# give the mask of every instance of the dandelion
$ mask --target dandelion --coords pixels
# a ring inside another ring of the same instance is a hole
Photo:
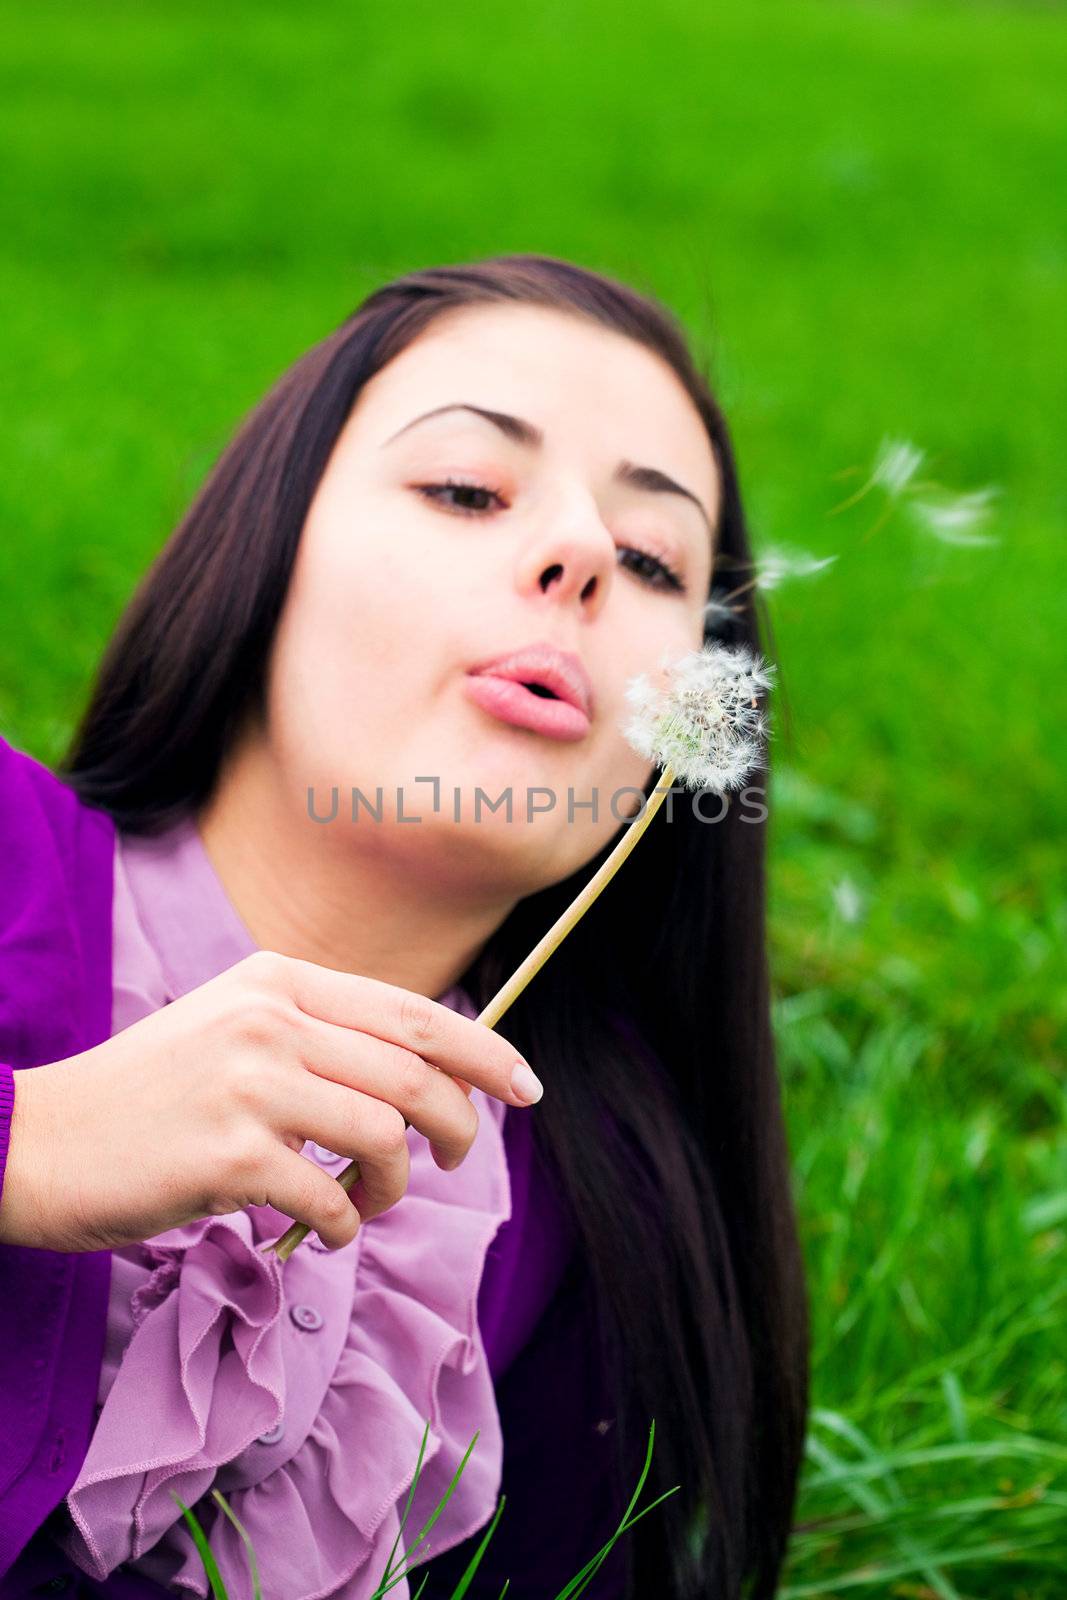
[[[660,665],[667,668],[668,685],[656,690],[645,673],[631,680],[625,695],[633,713],[621,731],[638,754],[660,765],[692,790],[709,789],[719,794],[740,787],[746,775],[761,762],[760,742],[766,731],[756,696],[770,688],[774,670],[744,645],[729,649],[711,643],[671,664],[662,656]]]
[[[688,790],[710,789],[719,794],[740,787],[749,771],[762,763],[762,743],[767,731],[758,696],[770,689],[775,668],[746,646],[728,647],[713,641],[672,661],[669,650],[662,651],[659,662],[666,682],[656,687],[645,672],[631,678],[624,694],[631,712],[619,727],[634,751],[661,768],[652,796],[593,876],[476,1019],[493,1028],[597,898],[636,845],[677,779]],[[280,1238],[260,1247],[263,1252],[275,1251],[283,1263],[310,1230],[306,1223],[294,1223]],[[360,1162],[352,1161],[336,1179],[348,1192],[360,1177]]]

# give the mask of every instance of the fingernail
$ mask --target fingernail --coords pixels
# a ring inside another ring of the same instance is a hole
[[[511,1087],[514,1094],[525,1104],[533,1104],[543,1096],[543,1086],[526,1062],[519,1062],[514,1068],[511,1079]]]

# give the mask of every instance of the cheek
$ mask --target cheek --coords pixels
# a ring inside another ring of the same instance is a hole
[[[619,629],[612,649],[602,668],[602,681],[612,686],[612,712],[617,723],[631,714],[625,693],[632,679],[641,675],[647,676],[655,685],[663,682],[662,660],[675,660],[700,648],[703,641],[703,608],[664,603],[656,609],[649,605],[635,606],[624,628]]]
[[[602,707],[603,721],[597,738],[573,779],[576,791],[583,787],[587,792],[595,788],[600,797],[601,824],[607,823],[608,831],[618,824],[610,821],[611,795],[618,790],[633,789],[642,790],[656,769],[630,745],[622,729],[633,713],[623,696],[624,682],[620,680],[609,704],[605,702]],[[629,813],[638,802],[635,795],[622,794],[616,802],[621,815]]]
[[[455,593],[456,573],[445,552],[426,548],[426,540],[391,509],[389,515],[371,505],[361,509],[359,528],[352,530],[347,519],[323,518],[305,530],[278,632],[273,666],[272,713],[277,737],[292,751],[360,751],[372,765],[397,745],[398,726],[419,730],[439,689],[441,663],[463,658],[462,642],[449,646],[449,633],[456,633],[463,595]]]
[[[599,668],[600,682],[612,685],[604,700],[602,738],[594,760],[597,771],[595,781],[606,804],[613,790],[628,786],[642,790],[659,770],[631,747],[622,729],[634,713],[624,694],[632,678],[644,673],[655,686],[663,683],[662,654],[670,661],[700,648],[703,642],[702,607],[654,607],[650,604],[635,605],[626,629],[622,630],[615,649]],[[619,809],[632,809],[637,803],[636,796],[619,799]]]
[[[424,580],[425,564],[412,564],[412,552],[401,527],[385,533],[372,505],[361,513],[359,528],[333,525],[309,530],[291,586],[293,655],[324,670],[355,677],[378,676],[385,670],[394,671],[426,633],[427,609],[433,605],[432,587]]]

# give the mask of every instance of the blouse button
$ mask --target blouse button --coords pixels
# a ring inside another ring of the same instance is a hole
[[[258,1438],[257,1442],[266,1445],[270,1445],[279,1442],[283,1436],[284,1432],[284,1423],[280,1422]]]
[[[292,1307],[290,1312],[291,1318],[295,1325],[309,1331],[318,1331],[323,1325],[324,1319],[317,1309],[309,1305],[297,1304]]]

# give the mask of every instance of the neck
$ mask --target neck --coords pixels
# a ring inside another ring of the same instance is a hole
[[[456,983],[518,899],[479,889],[470,872],[441,872],[442,852],[432,853],[432,840],[423,839],[412,849],[413,826],[346,822],[343,802],[334,823],[317,823],[308,816],[306,791],[289,793],[264,742],[256,738],[235,749],[213,796],[196,818],[202,844],[231,902],[258,946],[334,969],[365,975],[435,999]]]

